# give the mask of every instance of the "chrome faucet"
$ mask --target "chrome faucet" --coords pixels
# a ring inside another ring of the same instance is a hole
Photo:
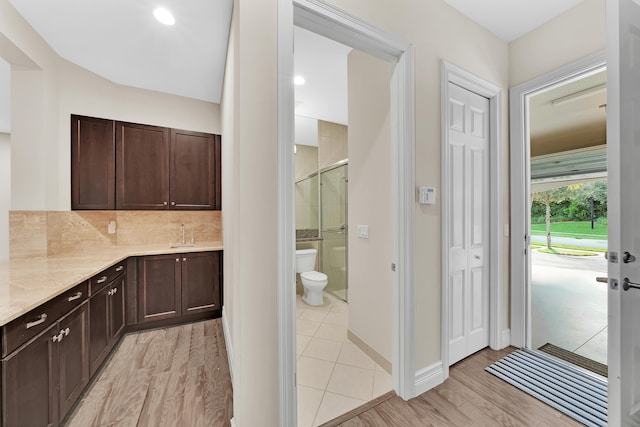
[[[192,228],[191,232],[191,236],[190,243],[187,243],[186,238],[185,228],[184,224],[181,224],[180,227],[181,242],[175,243],[171,243],[171,247],[173,248],[184,247],[191,247],[195,245],[195,242],[194,231]]]

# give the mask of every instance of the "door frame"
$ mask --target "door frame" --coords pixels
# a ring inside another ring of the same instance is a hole
[[[277,193],[278,215],[278,328],[280,425],[293,427],[297,425],[296,410],[296,343],[295,326],[296,300],[293,284],[295,277],[295,236],[294,149],[293,26],[297,25],[375,56],[392,64],[390,87],[391,130],[393,194],[392,211],[393,228],[391,269],[395,265],[392,307],[393,326],[392,339],[393,388],[404,399],[413,398],[415,393],[414,332],[414,237],[415,181],[414,170],[415,120],[413,48],[412,44],[322,0],[278,0],[278,112],[278,189]]]
[[[502,89],[442,59],[441,66],[441,173],[442,257],[442,295],[441,355],[445,380],[449,375],[449,343],[450,321],[449,296],[451,284],[449,278],[449,251],[451,223],[450,195],[452,187],[449,177],[449,136],[448,131],[451,114],[448,103],[449,97],[449,82],[489,99],[490,129],[489,154],[490,182],[490,201],[489,214],[490,218],[489,243],[490,260],[488,265],[489,269],[489,346],[494,349],[502,349],[510,344],[509,330],[501,328],[504,323],[502,274],[503,258],[503,237],[502,233],[503,213],[502,180],[502,152],[501,148],[502,132],[502,111],[503,93]]]
[[[511,189],[510,193],[511,215],[511,277],[511,345],[518,347],[530,347],[531,341],[530,317],[531,311],[530,290],[527,285],[531,279],[530,258],[528,253],[530,224],[529,205],[530,183],[530,143],[528,121],[528,97],[545,90],[597,71],[606,66],[606,52],[602,51],[516,86],[510,88],[510,167]]]

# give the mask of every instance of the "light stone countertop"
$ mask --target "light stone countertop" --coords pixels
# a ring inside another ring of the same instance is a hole
[[[0,262],[0,326],[4,325],[88,279],[105,269],[129,257],[137,256],[224,250],[221,242],[201,242],[192,247],[170,248],[169,244],[154,244],[135,246],[116,246],[92,251],[74,252],[68,252],[46,257],[18,259]]]

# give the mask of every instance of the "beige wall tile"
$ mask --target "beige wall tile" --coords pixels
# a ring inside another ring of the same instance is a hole
[[[109,221],[116,220],[116,211],[66,211],[64,212],[48,212],[49,226],[48,236],[50,236],[49,245],[49,255],[72,250],[88,250],[98,247],[102,248],[116,245],[116,234],[108,234],[108,225]],[[53,239],[59,236],[59,243]]]
[[[337,162],[348,158],[348,151],[347,126],[335,123],[318,120],[318,137],[319,141],[318,150],[318,168],[322,169],[331,165]]]
[[[9,229],[10,241],[10,259],[46,256],[47,252],[47,216],[45,211],[10,211],[9,215],[10,231]]]

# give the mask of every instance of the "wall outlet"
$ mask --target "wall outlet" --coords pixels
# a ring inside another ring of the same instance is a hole
[[[116,223],[114,220],[110,220],[108,224],[108,234],[115,234],[116,232]]]
[[[362,238],[368,238],[368,225],[357,225],[357,237]]]

